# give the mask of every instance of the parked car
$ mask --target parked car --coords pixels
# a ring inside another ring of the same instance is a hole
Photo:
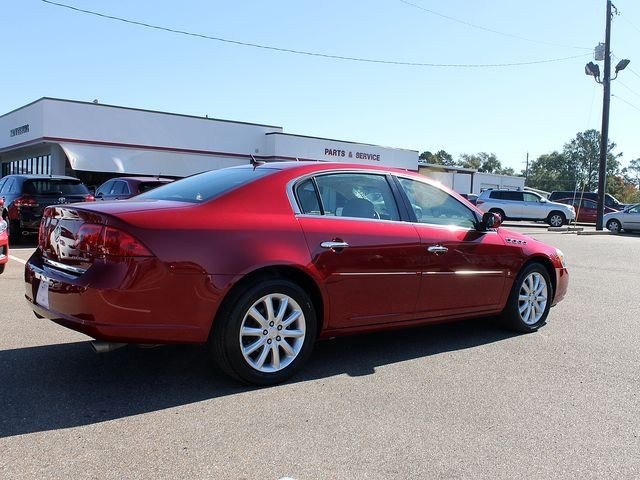
[[[174,180],[167,178],[138,176],[136,177],[120,177],[109,180],[101,185],[96,191],[95,196],[96,200],[118,200],[130,198],[158,187],[172,182]]]
[[[316,339],[453,320],[499,315],[510,328],[530,333],[545,324],[550,307],[564,298],[569,278],[561,251],[528,237],[499,227],[499,216],[481,212],[453,192],[423,176],[402,170],[362,165],[303,162],[278,162],[211,171],[189,177],[123,202],[102,202],[48,207],[41,225],[38,247],[25,266],[26,299],[36,314],[95,338],[95,350],[109,350],[123,343],[206,343],[222,369],[234,377],[253,384],[272,384],[290,377],[308,359]],[[63,246],[70,255],[60,255]]]
[[[619,233],[623,230],[628,231],[640,231],[640,204],[636,204],[626,208],[622,211],[618,211],[606,214],[603,218],[603,222],[607,229],[615,233]]]
[[[476,205],[477,199],[478,199],[478,195],[470,193],[466,194],[462,193],[464,194],[460,194],[460,195],[474,205]]]
[[[598,199],[598,194],[595,192],[567,191],[553,191],[549,196],[549,201],[558,201],[558,199],[579,197],[585,199],[590,200],[597,203]],[[619,202],[616,198],[609,194],[605,194],[605,206],[614,210],[622,210],[629,205]]]
[[[9,237],[12,243],[18,243],[24,236],[37,233],[44,209],[50,205],[89,201],[95,200],[85,185],[77,178],[65,176],[47,175],[25,175],[9,175],[0,179],[0,198],[5,202],[2,211],[2,218],[8,223]]]
[[[497,190],[489,189],[482,192],[478,198],[476,204],[481,210],[498,214],[504,219],[546,221],[550,226],[559,227],[576,218],[573,206],[552,202],[536,193],[517,190]]]
[[[573,206],[576,212],[578,222],[589,223],[595,223],[597,218],[597,203],[594,201],[589,199],[577,197],[578,198],[565,198],[556,200],[557,202]],[[605,214],[618,211],[605,206]]]
[[[7,230],[7,224],[5,220],[0,219],[0,274],[4,273],[6,263],[8,262],[9,254],[9,246]]]

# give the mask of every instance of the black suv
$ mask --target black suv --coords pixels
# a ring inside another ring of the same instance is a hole
[[[569,198],[581,198],[590,200],[597,202],[598,198],[598,194],[594,192],[568,191],[553,191],[549,197],[550,202]],[[610,194],[605,194],[605,206],[620,211],[629,205],[620,202]]]
[[[49,205],[88,201],[95,200],[85,185],[78,179],[74,177],[18,174],[5,176],[0,181],[0,198],[4,200],[4,207],[2,207],[2,218],[8,222],[10,241],[15,244],[27,235],[37,233],[44,209]]]

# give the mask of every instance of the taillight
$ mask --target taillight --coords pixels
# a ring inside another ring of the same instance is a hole
[[[476,205],[480,205],[484,203],[486,203],[482,200],[478,199],[476,202]]]
[[[38,206],[36,199],[28,195],[22,195],[14,200],[13,203],[14,206],[19,207],[27,206],[32,207]]]
[[[80,251],[93,256],[141,257],[149,257],[153,255],[140,241],[128,233],[113,227],[94,224],[84,224],[78,231],[76,235],[76,248]]]
[[[95,201],[95,197],[93,195],[89,194],[85,196],[84,201],[88,202]]]

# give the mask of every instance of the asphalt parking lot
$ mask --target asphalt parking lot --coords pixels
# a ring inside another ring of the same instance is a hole
[[[640,478],[640,464],[640,235],[578,236],[527,226],[519,228],[565,251],[572,279],[567,299],[551,311],[548,325],[535,334],[515,335],[483,320],[333,340],[318,344],[309,364],[288,384],[260,389],[240,386],[212,368],[203,350],[196,347],[126,348],[104,355],[93,354],[84,336],[34,316],[23,299],[22,266],[17,259],[27,260],[32,248],[15,249],[0,283],[0,478],[158,478],[267,479],[512,478]]]

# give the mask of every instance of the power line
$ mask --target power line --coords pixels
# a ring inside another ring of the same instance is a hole
[[[622,18],[632,27],[639,32],[640,32],[640,28],[638,27],[632,22],[628,19],[620,12],[617,14]]]
[[[640,94],[639,94],[625,84],[617,78],[616,83],[619,84],[636,96],[638,96],[640,99]]]
[[[614,94],[612,94],[612,97],[614,97],[626,104],[639,111],[640,111],[640,107],[638,107],[622,98]]]
[[[193,37],[247,47],[293,54],[337,60],[367,63],[395,65],[402,66],[427,67],[472,68],[507,67],[531,65],[563,61],[587,56],[591,54],[584,54],[566,57],[523,62],[482,64],[448,64],[413,62],[354,57],[321,53],[294,49],[277,47],[229,39],[175,29],[105,14],[94,11],[83,9],[69,5],[48,0],[40,0],[44,3],[86,14],[147,28]]]
[[[469,27],[507,37],[518,39],[523,41],[551,46],[585,50],[594,50],[591,48],[560,44],[524,37],[517,35],[500,31],[479,25],[444,14],[424,7],[406,0],[399,0],[400,2],[415,8],[451,21],[465,25]]]

